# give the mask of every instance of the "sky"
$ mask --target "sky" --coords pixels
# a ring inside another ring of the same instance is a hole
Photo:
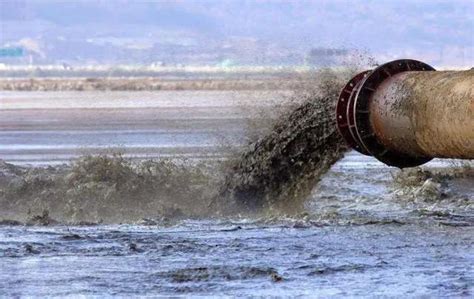
[[[285,53],[284,57],[303,55],[315,47],[343,48],[368,50],[380,60],[404,57],[418,59],[442,65],[474,66],[474,0],[318,0],[308,1],[220,0],[142,1],[120,0],[70,1],[34,0],[0,0],[0,46],[23,45],[32,49],[40,56],[55,60],[68,59],[82,59],[99,62],[109,59],[121,59],[125,56],[140,63],[141,57],[167,51],[185,57],[194,55],[204,61],[211,59],[224,59],[227,53],[235,59],[262,53],[272,59],[260,58],[262,62],[278,60],[277,52]],[[189,61],[201,61],[197,58]]]

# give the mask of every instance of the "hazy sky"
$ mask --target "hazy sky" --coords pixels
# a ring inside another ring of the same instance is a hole
[[[246,38],[297,51],[306,51],[312,47],[338,47],[367,49],[383,59],[399,57],[408,57],[446,64],[474,65],[474,0],[363,0],[263,1],[227,0],[147,1],[116,0],[100,1],[19,1],[1,0],[0,44],[16,40],[61,37],[90,40],[107,37],[132,40],[138,48],[157,41],[176,43],[176,38],[186,45],[214,42],[223,44],[234,38]]]

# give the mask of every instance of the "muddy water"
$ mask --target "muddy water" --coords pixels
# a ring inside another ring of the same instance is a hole
[[[0,159],[13,163],[38,165],[66,163],[72,158],[87,154],[100,153],[106,150],[119,150],[130,156],[137,158],[151,158],[180,155],[189,157],[207,155],[222,156],[221,152],[216,152],[216,146],[222,143],[233,144],[240,142],[246,118],[256,114],[259,107],[266,107],[281,102],[287,91],[238,91],[171,91],[137,92],[18,92],[0,91]]]
[[[474,291],[474,190],[473,177],[450,175],[454,162],[436,160],[423,167],[430,173],[441,172],[446,173],[430,185],[424,178],[419,182],[393,168],[388,168],[371,158],[350,152],[329,171],[313,191],[302,214],[290,217],[267,215],[255,218],[238,216],[200,220],[182,219],[144,220],[134,225],[56,226],[45,227],[16,225],[0,225],[0,296],[68,296],[195,295],[215,296],[226,295],[271,295],[335,297],[357,296],[470,297]],[[74,130],[92,126],[80,146],[95,151],[96,141],[113,131],[110,136],[120,136],[127,127],[139,136],[143,126],[169,133],[172,120],[163,116],[141,123],[139,118],[160,101],[151,97],[135,118],[129,109],[121,114],[106,114],[108,110],[119,113],[108,100],[102,100],[108,107],[96,107],[93,113],[85,113],[78,100],[69,102],[62,112],[77,117],[71,120],[52,109],[42,114],[28,106],[15,107],[16,101],[5,101],[14,95],[30,105],[49,97],[42,95],[33,101],[22,93],[2,95],[1,155],[9,162],[21,160],[41,164],[54,162],[56,153],[51,154],[45,140],[53,139],[60,150],[74,156],[78,153],[66,148],[67,143],[75,150],[78,145],[65,137]],[[220,94],[212,104],[200,111],[195,107],[176,113],[174,119],[184,116],[181,122],[173,124],[187,126],[176,131],[185,135],[189,128],[200,129],[200,125],[186,125],[211,109],[212,113],[208,118],[225,120],[214,124],[205,123],[209,128],[235,135],[242,131],[243,117],[234,100]],[[140,141],[150,145],[147,154],[159,156],[158,136],[147,136]],[[399,176],[415,181],[404,187],[394,183]],[[22,153],[13,159],[5,149],[12,144],[19,147],[10,149]],[[166,113],[177,107],[155,107],[154,113]],[[48,130],[61,131],[62,135],[40,137],[41,133],[49,134]],[[239,119],[231,131],[225,125],[232,119]],[[108,131],[93,135],[101,129],[101,120]],[[27,146],[33,145],[27,154],[18,150]],[[228,104],[229,110],[221,110],[220,101]],[[37,130],[23,140],[21,134]],[[58,99],[50,105],[66,105]],[[214,94],[195,101],[201,103]],[[131,141],[130,154],[136,152]],[[187,118],[185,112],[196,116]]]
[[[4,296],[74,296],[199,295],[213,296],[230,295],[267,295],[296,296],[300,295],[326,297],[331,296],[386,296],[469,297],[472,292],[473,268],[472,235],[473,229],[469,227],[458,228],[423,225],[393,225],[335,226],[299,228],[290,223],[273,224],[240,222],[187,222],[175,227],[163,228],[128,226],[82,228],[26,228],[6,227],[1,230],[0,289]]]

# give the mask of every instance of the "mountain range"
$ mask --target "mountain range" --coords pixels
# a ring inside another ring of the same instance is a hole
[[[143,1],[121,0],[83,0],[71,1],[43,0],[0,0],[0,48],[22,47],[26,53],[24,57],[0,57],[0,63],[20,63],[113,64],[256,65],[300,65],[308,63],[308,56],[316,49],[344,49],[366,51],[383,61],[401,57],[413,58],[440,65],[470,66],[474,65],[474,1],[470,0],[379,0],[317,0],[312,1],[234,0]]]

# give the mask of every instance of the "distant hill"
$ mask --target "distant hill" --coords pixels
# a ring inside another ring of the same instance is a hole
[[[146,2],[127,0],[105,1],[51,1],[1,0],[0,5],[0,48],[21,47],[25,49],[24,57],[0,57],[0,63],[31,63],[102,64],[202,64],[215,65],[225,63],[241,65],[299,65],[312,62],[308,57],[312,49],[368,49],[382,60],[400,57],[406,57],[422,59],[434,64],[474,65],[474,1],[465,0],[377,1],[340,1],[336,0],[304,1],[247,1],[203,0]]]

